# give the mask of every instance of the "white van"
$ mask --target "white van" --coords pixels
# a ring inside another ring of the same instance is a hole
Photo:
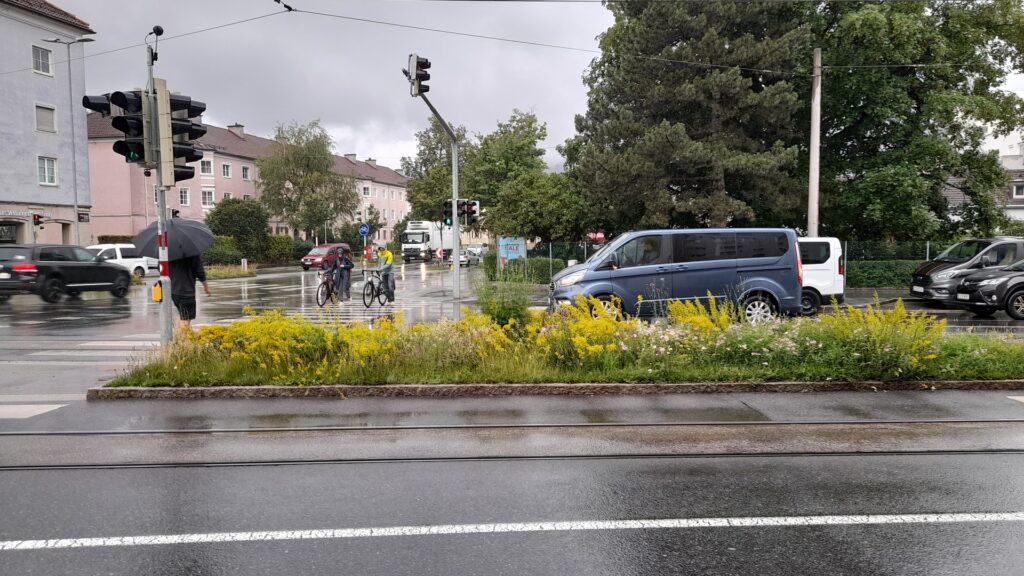
[[[158,261],[153,258],[141,256],[133,244],[101,244],[86,247],[87,249],[98,256],[100,260],[120,265],[126,268],[134,275],[145,276],[149,270],[158,268]]]
[[[803,315],[815,315],[823,305],[828,306],[834,297],[838,303],[843,303],[845,298],[845,264],[840,241],[836,238],[827,237],[799,238],[798,243],[804,271],[801,304]]]

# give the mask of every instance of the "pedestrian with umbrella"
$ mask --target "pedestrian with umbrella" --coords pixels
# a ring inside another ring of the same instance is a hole
[[[201,254],[214,243],[215,237],[208,227],[202,222],[179,218],[175,210],[172,218],[166,221],[166,226],[168,245],[168,261],[172,301],[179,313],[178,332],[187,332],[191,330],[191,321],[195,318],[197,309],[195,293],[195,284],[197,280],[201,283],[207,296],[211,294],[201,259]],[[133,242],[142,255],[158,258],[159,252],[157,223],[154,223],[134,236]]]

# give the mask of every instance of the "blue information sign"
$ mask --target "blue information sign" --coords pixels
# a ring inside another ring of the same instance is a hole
[[[359,225],[359,229],[358,230],[360,235],[365,236],[363,237],[368,236],[370,230],[368,225],[365,223],[363,223]]]

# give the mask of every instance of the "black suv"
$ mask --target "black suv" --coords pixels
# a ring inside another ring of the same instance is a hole
[[[968,308],[975,315],[984,317],[989,316],[1001,309],[1005,309],[1008,315],[1017,320],[1024,320],[1024,259],[999,270],[987,270],[970,275],[963,279],[957,289],[957,303]]]
[[[121,266],[99,260],[95,255],[82,247],[65,245],[0,245],[0,301],[7,300],[11,294],[27,293],[36,294],[49,303],[57,302],[63,294],[76,298],[83,291],[109,290],[116,298],[123,298],[128,294],[131,282],[129,271]]]
[[[923,263],[913,272],[910,288],[911,296],[919,297],[937,304],[954,304],[957,300],[957,287],[962,279],[983,269],[1001,269],[1024,258],[1024,239],[1013,237],[998,237],[987,239],[970,239],[955,244],[931,260]]]

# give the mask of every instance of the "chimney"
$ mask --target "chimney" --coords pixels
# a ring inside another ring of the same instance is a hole
[[[377,167],[376,160],[372,158],[368,158],[364,161],[368,164],[374,167]]]
[[[228,130],[235,135],[240,138],[245,138],[244,125],[238,124],[236,123],[228,126]]]
[[[344,157],[347,159],[354,161],[356,161],[356,154],[354,153],[347,153],[349,154],[344,154]]]

